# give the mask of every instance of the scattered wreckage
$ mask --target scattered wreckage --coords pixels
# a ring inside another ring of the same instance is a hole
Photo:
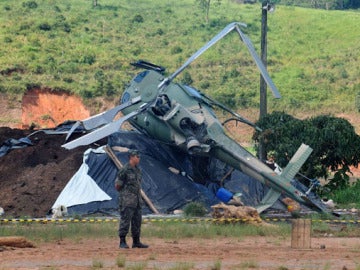
[[[193,157],[213,157],[257,180],[270,188],[262,200],[255,208],[260,213],[270,207],[283,195],[313,210],[321,212],[327,212],[327,208],[319,200],[315,200],[306,192],[297,189],[294,183],[296,174],[312,152],[310,146],[302,144],[285,168],[278,174],[226,134],[223,126],[214,112],[214,108],[218,108],[230,114],[235,119],[258,129],[257,126],[222,104],[212,99],[191,86],[174,82],[175,78],[187,67],[203,53],[213,45],[230,33],[234,31],[239,35],[241,41],[245,44],[260,72],[275,98],[280,98],[281,96],[256,52],[250,40],[239,28],[247,26],[239,22],[234,22],[228,25],[206,44],[190,57],[181,67],[168,77],[164,76],[164,68],[141,60],[133,65],[145,69],[135,76],[123,93],[121,99],[121,104],[109,110],[75,123],[67,135],[67,142],[62,146],[69,150],[82,145],[87,145],[106,137],[120,130],[124,122],[128,121],[134,127],[144,135],[171,146],[177,148]],[[79,126],[90,132],[83,136],[70,141],[71,135]],[[120,111],[124,115],[119,118],[115,118]]]

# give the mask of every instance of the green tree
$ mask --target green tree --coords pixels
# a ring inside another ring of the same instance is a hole
[[[305,0],[301,1],[287,0],[279,0],[281,1],[276,1],[280,4],[287,5],[293,5],[311,8],[332,9],[337,9],[341,10],[346,9],[356,9],[360,7],[360,1],[356,0]],[[273,2],[275,3],[275,1],[272,1]]]
[[[207,24],[209,21],[209,15],[211,3],[211,0],[195,0],[195,4],[196,2],[204,12],[205,14],[205,18]],[[216,6],[220,6],[221,4],[221,0],[213,0],[213,4]]]
[[[262,138],[266,152],[272,151],[278,164],[283,167],[286,166],[292,156],[303,142],[308,145],[313,149],[312,154],[304,165],[301,172],[311,178],[324,178],[329,180],[326,187],[332,190],[341,189],[349,186],[349,180],[350,166],[357,166],[360,161],[360,136],[357,135],[354,128],[347,120],[327,115],[323,115],[303,120],[300,120],[282,112],[274,112],[264,117],[256,123],[264,131],[254,133],[253,139],[258,143]]]

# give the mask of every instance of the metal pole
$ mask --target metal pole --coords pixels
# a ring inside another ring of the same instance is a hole
[[[262,10],[261,31],[261,59],[266,69],[267,65],[267,13],[267,9],[268,1],[263,1],[262,6]],[[260,118],[266,115],[267,113],[267,86],[265,81],[262,76],[261,74],[260,76]]]
[[[261,31],[261,59],[266,69],[267,65],[267,14],[268,10],[267,9],[268,1],[266,0],[262,2],[262,8]],[[260,119],[266,115],[267,113],[267,86],[265,81],[261,74],[260,75]],[[263,143],[262,138],[260,135],[259,148],[259,156],[260,160],[265,160],[266,158],[266,152]]]

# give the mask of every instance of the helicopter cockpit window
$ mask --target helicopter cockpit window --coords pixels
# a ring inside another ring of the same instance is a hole
[[[146,71],[144,71],[138,74],[134,79],[134,80],[136,83],[140,83],[146,76],[149,72],[147,69]]]
[[[164,116],[171,108],[171,102],[168,96],[164,94],[160,95],[159,95],[156,100],[155,105],[156,106],[152,107],[152,111],[153,111],[155,115],[160,116]]]

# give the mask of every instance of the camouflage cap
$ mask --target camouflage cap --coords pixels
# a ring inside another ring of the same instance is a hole
[[[131,156],[140,156],[140,154],[138,150],[134,149],[130,149],[129,151],[128,149],[128,155]]]

